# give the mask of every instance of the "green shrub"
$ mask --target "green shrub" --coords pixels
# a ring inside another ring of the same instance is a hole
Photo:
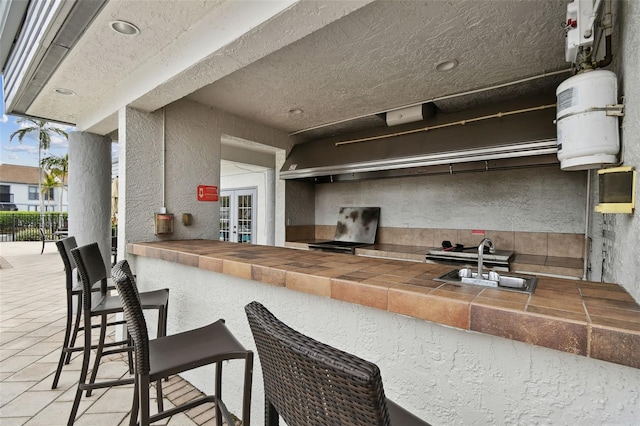
[[[40,238],[38,230],[41,226],[41,218],[39,212],[17,211],[2,211],[0,214],[0,234],[6,234],[19,233],[34,227],[37,234],[37,240],[41,239]],[[68,216],[66,212],[61,213],[57,212],[48,212],[44,214],[44,222],[46,230],[54,231],[58,229],[60,221],[60,216],[62,216],[62,222],[66,224]],[[29,239],[25,241],[31,241]]]
[[[41,241],[41,234],[37,228],[32,228],[30,229],[26,229],[19,231],[15,234],[15,238],[14,241]],[[51,235],[47,235],[47,239],[51,239]],[[45,232],[45,234],[52,234],[49,232]]]

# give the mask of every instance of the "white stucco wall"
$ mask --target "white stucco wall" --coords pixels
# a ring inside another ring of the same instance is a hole
[[[229,175],[221,174],[220,183],[221,190],[225,190],[249,188],[256,188],[257,192],[256,209],[256,243],[264,245],[274,245],[275,227],[275,218],[274,220],[275,208],[274,199],[275,195],[274,170],[270,169],[259,170],[245,169],[238,163],[230,162]]]
[[[166,208],[176,215],[173,234],[169,239],[217,239],[219,228],[219,202],[202,202],[197,200],[197,185],[220,186],[220,165],[221,135],[219,122],[211,109],[194,102],[178,101],[166,107],[166,128],[167,152],[166,175]],[[183,213],[191,213],[193,222],[190,226],[183,226],[181,219]]]
[[[123,259],[126,252],[126,242],[154,240],[154,215],[162,206],[162,116],[161,112],[154,114],[145,113],[132,108],[123,108],[119,113],[119,187],[118,210],[118,258]]]
[[[275,195],[274,230],[275,234],[274,243],[278,246],[284,246],[286,237],[286,182],[279,178],[279,173],[286,159],[286,152],[283,150],[279,150],[275,155]]]
[[[335,225],[340,206],[381,206],[380,226],[389,227],[467,229],[484,229],[510,231],[584,233],[586,192],[586,172],[563,172],[556,166],[517,170],[414,177],[316,185],[315,205],[316,224]]]
[[[161,239],[217,239],[219,227],[219,202],[198,202],[196,196],[197,186],[201,184],[220,187],[221,138],[223,134],[285,150],[289,148],[290,142],[287,134],[206,106],[193,101],[179,100],[165,108],[164,119],[166,159],[164,163],[165,177],[165,206],[168,212],[175,215],[173,235],[162,237],[155,235],[154,216],[163,206],[163,157],[162,152],[163,130],[163,110],[147,113],[130,108],[121,109],[119,117],[119,163],[120,183],[119,206],[119,259],[124,257],[125,242],[136,241],[151,241]],[[192,213],[193,224],[187,227],[183,225],[181,219],[183,213]],[[273,220],[266,216],[265,220]]]
[[[620,25],[620,45],[614,50],[613,54],[618,66],[616,71],[621,82],[619,95],[624,96],[625,115],[622,121],[621,141],[623,165],[630,166],[640,169],[640,1],[622,1],[617,20]],[[610,274],[606,274],[603,279],[621,284],[640,303],[640,219],[638,211],[638,203],[640,203],[640,173],[639,178],[636,182],[636,211],[634,215],[617,214],[610,218],[613,222],[612,235],[613,243],[606,255],[610,256],[611,268]]]
[[[380,367],[387,396],[435,425],[505,424],[634,425],[640,417],[640,370],[478,333],[464,331],[400,315],[294,291],[154,259],[131,256],[141,290],[170,287],[172,304],[169,309],[169,334],[207,324],[221,318],[244,345],[256,351],[243,307],[253,299],[261,302],[285,323],[310,336],[374,362]],[[241,396],[242,363],[226,363],[223,393],[230,410],[240,413]],[[252,403],[252,425],[263,425],[263,385],[259,357],[256,357]],[[186,379],[204,391],[213,391],[213,368],[185,375]],[[156,320],[151,316],[147,322],[153,328]]]
[[[78,246],[97,242],[103,257],[106,270],[109,270],[111,262],[111,144],[110,138],[89,133],[73,131],[69,133],[69,235],[75,236]]]

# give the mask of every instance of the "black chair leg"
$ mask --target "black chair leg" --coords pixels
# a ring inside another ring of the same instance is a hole
[[[164,309],[160,308],[158,310],[158,328],[157,337],[163,337],[167,335],[167,329],[168,307],[168,302],[164,307]],[[165,382],[169,380],[168,376],[164,378]]]
[[[249,352],[245,359],[245,369],[243,401],[243,412],[242,416],[243,422],[243,426],[250,426],[251,393],[252,386],[253,368],[253,353]]]
[[[265,399],[265,426],[279,426],[279,415],[277,411],[273,405],[269,401]]]
[[[156,394],[158,410],[159,413],[163,411],[164,411],[163,394],[162,385],[162,381],[161,379],[156,381]]]
[[[167,305],[165,305],[164,309],[160,308],[158,310],[158,314],[157,337],[162,337],[166,336],[166,319]],[[156,394],[157,400],[158,412],[164,411],[163,395],[162,386],[162,379],[158,379],[156,383]],[[169,376],[165,377],[165,381],[169,381]]]
[[[149,383],[148,376],[140,376],[139,391],[140,419],[140,426],[149,426],[150,422],[149,391]]]
[[[57,388],[62,369],[64,364],[65,358],[67,355],[66,349],[69,348],[69,343],[71,335],[72,329],[72,310],[70,297],[68,295],[67,306],[67,319],[66,324],[65,335],[60,357],[57,367],[53,382],[51,390]]]
[[[130,419],[129,426],[136,426],[138,418],[139,410],[139,386],[140,386],[137,374],[134,378],[134,397],[132,405],[132,409]]]
[[[86,379],[89,365],[91,350],[83,350],[83,362],[77,388],[75,397],[70,415],[68,422],[68,426],[72,426],[74,424],[83,391],[83,387],[82,385],[86,383]],[[85,338],[85,347],[90,347],[91,345],[90,339]]]
[[[80,294],[76,296],[77,299],[76,316],[73,330],[71,334],[71,340],[68,347],[74,347],[77,337],[77,335],[80,329],[80,324],[82,308],[82,295]],[[71,359],[71,352],[68,352],[66,359],[65,364],[69,364]]]
[[[95,383],[95,381],[100,363],[104,346],[106,336],[107,316],[105,315],[101,315],[100,333],[99,338],[97,345],[96,352],[96,357],[94,363],[94,365],[89,382],[89,384]],[[86,394],[87,397],[91,396],[92,390],[91,388],[88,388]],[[85,353],[87,350],[85,347]],[[85,329],[85,333],[87,332]]]
[[[222,426],[222,413],[218,401],[222,401],[222,394],[221,396],[222,388],[221,384],[222,380],[222,362],[217,362],[216,364],[215,387],[216,407],[216,426]]]
[[[163,320],[162,318],[163,324],[163,332],[162,336],[166,336],[167,335],[167,331],[168,311],[168,299],[167,302],[164,307],[163,314]]]

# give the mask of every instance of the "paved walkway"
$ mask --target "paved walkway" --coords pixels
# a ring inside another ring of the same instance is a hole
[[[41,242],[12,242],[0,244],[0,426],[24,425],[33,426],[40,425],[47,426],[66,425],[74,397],[81,364],[80,352],[63,369],[58,388],[50,390],[64,336],[66,309],[64,284],[65,280],[63,265],[54,243],[47,243],[44,254],[40,256]],[[134,385],[95,390],[90,398],[83,395],[75,424],[79,426],[128,425]],[[165,398],[165,409],[200,395],[189,383],[176,376],[163,386]],[[212,425],[214,412],[210,403],[187,412],[179,414],[160,424],[175,426]],[[108,379],[119,378],[128,374],[128,369],[122,355],[114,355],[103,360],[97,378]],[[154,400],[150,407],[156,407]]]

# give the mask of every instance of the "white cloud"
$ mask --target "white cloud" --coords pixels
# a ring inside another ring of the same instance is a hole
[[[50,127],[60,129],[68,133],[75,130],[75,127],[63,124],[55,123],[49,123],[49,125]]]
[[[17,154],[13,153],[11,153],[7,155],[7,159],[10,160],[17,160],[19,158]]]
[[[38,148],[33,146],[25,145],[17,145],[13,146],[6,146],[3,148],[7,151],[14,152],[25,152],[31,154],[33,154],[38,152]]]
[[[62,136],[55,134],[51,136],[51,144],[52,148],[55,147],[68,147],[68,140]]]
[[[5,123],[8,122],[8,116],[5,114],[3,114],[1,118],[0,116],[0,121],[1,123]]]
[[[69,132],[75,130],[75,127],[63,124],[49,122],[47,127],[60,129],[68,133]],[[21,121],[19,124],[20,128],[25,128],[34,126],[32,122],[26,121]]]

